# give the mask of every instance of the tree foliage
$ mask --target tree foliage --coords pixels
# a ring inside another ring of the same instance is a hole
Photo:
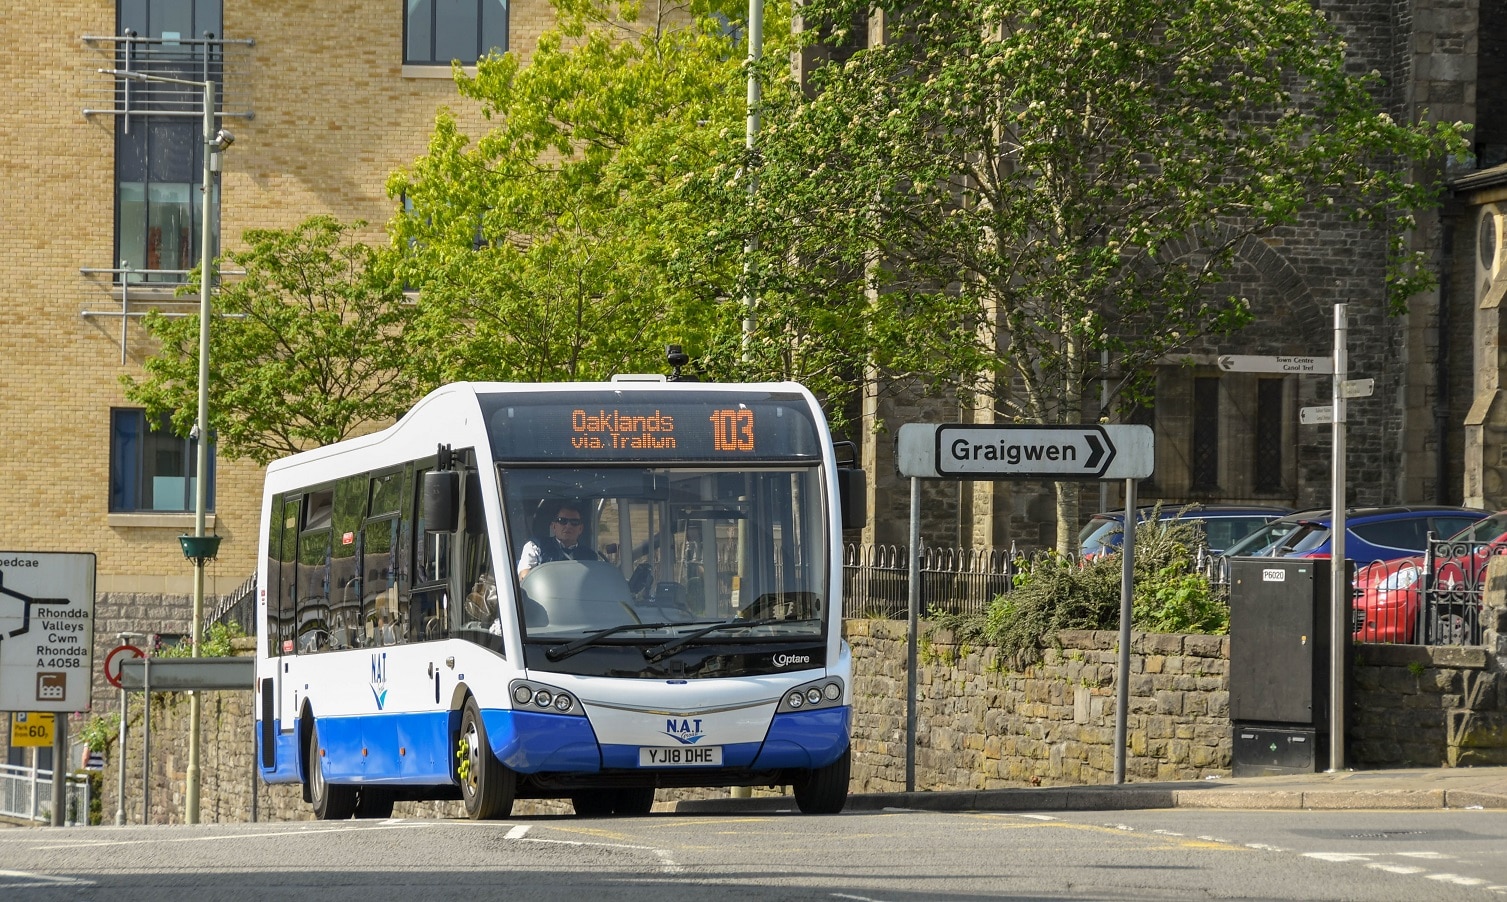
[[[741,52],[712,9],[699,0],[691,5],[557,0],[558,28],[544,35],[526,67],[514,53],[481,60],[473,77],[456,72],[461,97],[479,104],[490,128],[473,143],[450,112],[439,115],[427,154],[388,182],[407,209],[393,223],[394,236],[405,250],[407,278],[422,291],[423,309],[414,337],[427,349],[432,381],[467,378],[543,381],[604,378],[616,372],[661,368],[665,343],[680,342],[701,351],[721,317],[732,315],[720,293],[728,278],[712,271],[735,268],[739,261],[687,254],[687,242],[715,227],[709,213],[683,190],[688,180],[742,139]]]
[[[724,164],[706,183],[722,186],[733,242],[757,237],[759,253],[753,268],[762,354],[787,354],[793,334],[801,353],[852,373],[874,365],[897,378],[911,376],[990,408],[1005,422],[1077,423],[1105,352],[1122,391],[1156,362],[1202,338],[1235,330],[1252,316],[1248,299],[1224,289],[1242,241],[1315,216],[1340,225],[1347,216],[1390,233],[1392,306],[1425,284],[1429,275],[1406,248],[1402,232],[1438,192],[1425,164],[1464,145],[1456,125],[1396,122],[1378,106],[1379,75],[1353,73],[1337,31],[1305,0],[924,0],[883,16],[885,41],[815,71],[808,90],[770,91],[757,157]],[[800,7],[808,35],[851,48],[868,5],[849,0],[812,0]],[[1077,525],[1059,498],[1059,547]],[[755,200],[744,203],[739,168],[751,165]]]
[[[225,282],[214,295],[210,337],[209,414],[219,454],[264,464],[279,456],[333,442],[396,418],[425,390],[411,365],[403,333],[415,317],[415,306],[406,299],[390,253],[356,241],[351,234],[364,223],[343,224],[328,216],[314,216],[290,230],[249,230],[244,237],[248,249],[226,255],[245,275]],[[150,418],[169,412],[176,432],[187,436],[197,416],[199,316],[172,318],[155,312],[146,319],[146,328],[160,343],[160,350],[145,362],[145,378],[122,377],[128,399],[145,406]],[[201,274],[196,271],[185,291],[197,292]]]

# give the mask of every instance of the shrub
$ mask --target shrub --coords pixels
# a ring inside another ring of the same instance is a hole
[[[214,623],[207,628],[201,639],[200,657],[228,657],[233,655],[231,640],[242,637],[246,634],[238,623],[233,621],[226,623]],[[192,653],[192,642],[190,637],[184,637],[176,644],[160,651],[157,656],[171,658],[190,657]]]
[[[1118,554],[1103,555],[1083,562],[1053,554],[1022,562],[1011,592],[995,597],[982,615],[932,613],[937,625],[953,630],[959,640],[989,644],[1019,659],[1033,660],[1042,643],[1062,630],[1098,630],[1119,628],[1123,558]],[[1160,520],[1154,516],[1137,526],[1133,583],[1133,627],[1146,632],[1220,634],[1228,631],[1228,606],[1196,564],[1203,539],[1197,520]]]

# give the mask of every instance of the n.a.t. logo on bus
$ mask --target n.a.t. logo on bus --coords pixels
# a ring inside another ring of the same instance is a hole
[[[678,718],[667,718],[665,734],[685,745],[694,744],[705,736],[701,728],[702,720],[698,718],[694,719]]]
[[[386,652],[372,654],[371,669],[371,687],[378,710],[383,710],[387,693],[386,681],[387,659]]]
[[[713,449],[717,451],[736,451],[751,452],[755,450],[754,429],[754,412],[750,409],[720,409],[712,411],[710,418],[712,425]]]

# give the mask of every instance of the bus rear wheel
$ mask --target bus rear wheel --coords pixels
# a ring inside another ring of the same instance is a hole
[[[845,806],[848,792],[851,763],[851,748],[844,750],[840,758],[827,766],[809,771],[793,785],[794,796],[801,812],[805,814],[839,814]]]
[[[468,698],[463,710],[460,728],[460,738],[457,744],[458,770],[463,799],[468,816],[475,820],[488,820],[506,817],[510,814],[516,788],[516,775],[495,758],[487,739],[486,729],[477,704],[473,698]]]
[[[357,787],[349,785],[332,784],[327,781],[323,772],[323,761],[316,727],[310,724],[308,752],[308,789],[315,816],[322,820],[340,820],[349,819],[355,811],[357,803]]]

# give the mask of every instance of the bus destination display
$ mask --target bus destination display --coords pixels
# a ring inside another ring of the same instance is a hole
[[[677,449],[675,418],[656,409],[649,415],[625,413],[619,409],[590,411],[578,408],[572,411],[571,422],[573,432],[572,445],[578,449]],[[713,450],[730,452],[753,452],[757,451],[754,424],[754,411],[747,409],[715,409],[709,415]]]
[[[722,403],[690,403],[676,399],[630,400],[614,398],[608,403],[509,404],[505,396],[494,396],[487,416],[496,458],[517,460],[566,459],[591,460],[714,459],[732,456],[769,459],[819,456],[815,430],[808,414],[790,402],[765,399],[746,403],[729,400]]]

